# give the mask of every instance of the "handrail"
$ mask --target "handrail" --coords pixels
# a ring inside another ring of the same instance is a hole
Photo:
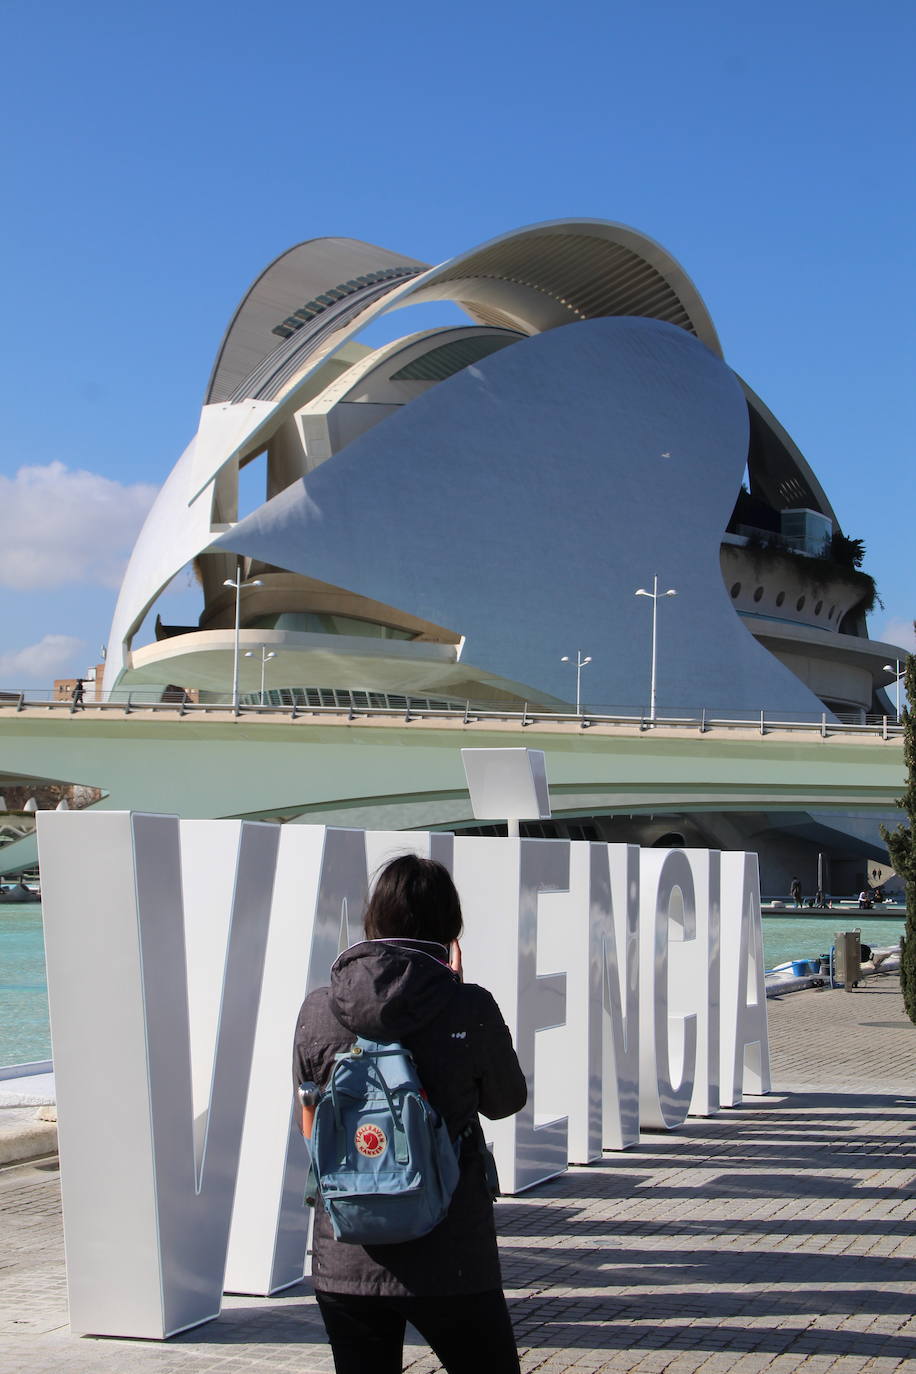
[[[523,727],[575,724],[581,729],[604,725],[631,727],[639,734],[659,729],[687,730],[702,734],[724,730],[745,730],[767,737],[776,732],[803,732],[825,739],[839,735],[872,736],[888,742],[901,738],[904,728],[884,715],[861,722],[829,721],[824,713],[814,720],[776,718],[762,709],[757,717],[745,719],[713,715],[706,707],[698,714],[648,717],[644,714],[589,711],[574,712],[532,708],[529,702],[519,711],[467,702],[462,706],[435,708],[419,706],[416,698],[405,698],[405,706],[357,706],[352,700],[346,705],[307,705],[298,701],[283,705],[239,703],[235,717],[246,724],[264,717],[303,720],[316,717],[338,718],[351,724],[375,718],[400,718],[406,722],[446,720],[456,721],[466,728],[497,721],[516,723]],[[137,692],[128,692],[126,700],[84,701],[77,706],[69,700],[34,700],[21,693],[0,698],[0,716],[6,710],[15,713],[38,708],[68,715],[75,722],[112,711],[125,716],[139,713],[166,714],[183,720],[214,714],[233,714],[233,702],[176,700],[140,702]]]

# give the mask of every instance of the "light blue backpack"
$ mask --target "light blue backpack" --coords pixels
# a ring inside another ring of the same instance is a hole
[[[460,1140],[453,1142],[440,1115],[428,1101],[409,1051],[397,1042],[378,1042],[359,1038],[349,1051],[339,1054],[329,1083],[316,1105],[310,1142],[311,1162],[305,1199],[312,1206],[319,1197],[327,1212],[337,1240],[362,1245],[401,1243],[425,1235],[444,1219],[458,1181]]]

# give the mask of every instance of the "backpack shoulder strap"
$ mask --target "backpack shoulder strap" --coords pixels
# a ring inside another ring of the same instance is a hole
[[[366,1059],[365,1068],[367,1075],[371,1075],[384,1094],[393,1124],[393,1138],[396,1163],[405,1165],[409,1159],[408,1141],[400,1110],[393,1098],[388,1084],[376,1061],[380,1058],[388,1056],[407,1057],[412,1064],[412,1057],[398,1042],[377,1042],[358,1037],[352,1048],[335,1056],[337,1061]],[[329,1086],[339,1138],[342,1142],[343,1128],[340,1107],[337,1091],[337,1064]]]

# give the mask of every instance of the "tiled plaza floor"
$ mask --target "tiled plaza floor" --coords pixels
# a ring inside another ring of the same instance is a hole
[[[623,1371],[644,1374],[717,1374],[721,1371],[823,1374],[883,1374],[916,1366],[916,1112],[916,1029],[903,1016],[897,979],[887,977],[853,992],[800,992],[769,1004],[775,1093],[709,1120],[692,1120],[680,1133],[645,1135],[639,1148],[567,1174],[517,1200],[502,1200],[497,1210],[507,1291],[526,1371]],[[230,1298],[220,1319],[165,1344],[70,1337],[67,1330],[57,1170],[46,1163],[0,1171],[0,1371],[33,1374],[62,1370],[69,1374],[232,1374],[271,1369],[315,1374],[333,1368],[307,1285],[275,1299]],[[406,1367],[423,1374],[440,1366],[418,1345],[407,1351]],[[481,1349],[480,1374],[488,1374],[486,1351]]]

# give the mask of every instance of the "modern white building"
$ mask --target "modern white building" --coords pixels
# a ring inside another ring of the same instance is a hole
[[[633,593],[657,577],[678,599],[658,605],[657,710],[807,715],[884,711],[885,664],[901,651],[868,639],[863,614],[874,588],[852,565],[828,496],[796,446],[752,389],[728,367],[708,311],[683,269],[658,245],[635,231],[599,220],[544,223],[506,235],[435,267],[353,239],[319,239],[300,244],[269,265],[245,295],[218,349],[197,432],[165,483],[131,557],[110,633],[105,689],[160,692],[172,684],[226,698],[232,687],[236,594],[226,583],[240,574],[241,691],[277,702],[347,700],[347,694],[542,704],[573,702],[577,676],[562,659],[580,651],[592,660],[581,676],[582,699],[594,709],[643,711],[649,700],[650,606]],[[469,324],[411,333],[375,349],[359,344],[360,333],[383,314],[431,300],[455,302]],[[156,638],[141,644],[138,631],[173,578],[193,562],[202,586],[202,609],[197,625],[156,624]],[[243,493],[257,492],[255,510],[239,510],[240,474]]]

